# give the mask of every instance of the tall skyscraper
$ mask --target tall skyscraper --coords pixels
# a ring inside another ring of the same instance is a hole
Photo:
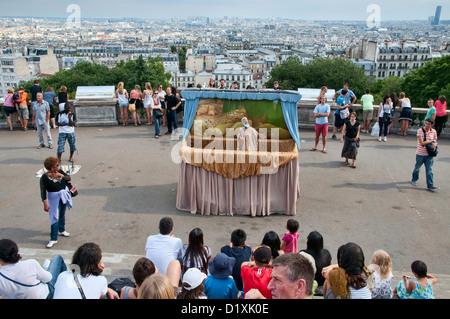
[[[436,10],[433,23],[431,24],[434,25],[439,25],[440,17],[442,6],[438,6],[437,5]]]

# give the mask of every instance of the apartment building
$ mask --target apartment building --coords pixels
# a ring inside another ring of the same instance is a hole
[[[404,77],[410,71],[423,66],[432,59],[431,48],[429,44],[425,42],[415,41],[386,42],[380,43],[363,39],[359,45],[359,58],[368,61],[375,62],[376,66],[375,75],[376,79],[383,79],[390,76]]]

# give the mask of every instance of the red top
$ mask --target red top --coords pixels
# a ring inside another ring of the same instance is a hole
[[[254,288],[259,290],[264,297],[268,299],[272,299],[272,295],[270,290],[267,287],[271,279],[272,268],[266,268],[250,267],[247,265],[243,265],[241,268],[241,275],[243,282],[244,294],[250,290]]]

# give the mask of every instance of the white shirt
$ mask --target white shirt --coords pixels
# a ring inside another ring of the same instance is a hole
[[[47,283],[51,281],[52,277],[51,273],[43,269],[37,261],[33,259],[23,261],[19,261],[18,263],[6,265],[0,268],[0,272],[11,279],[26,285],[33,285],[38,283],[41,281],[42,283],[33,287],[26,287],[12,282],[1,276],[0,277],[0,296],[4,299],[46,299],[49,292]]]
[[[146,252],[146,257],[154,263],[160,273],[165,275],[168,266],[171,261],[177,258],[182,248],[182,243],[181,239],[168,235],[157,234],[148,237],[145,248]]]
[[[69,124],[69,118],[67,113],[61,112],[63,113],[58,113],[58,116],[57,123]],[[74,133],[74,126],[67,125],[65,126],[59,126],[59,133]],[[73,119],[73,113],[72,115],[72,121]]]
[[[118,93],[120,92],[118,90],[117,93],[119,103],[128,103],[128,100],[126,96],[127,91],[124,89],[122,94]]]
[[[60,274],[55,284],[55,290],[53,299],[83,299],[71,271],[65,271]],[[85,277],[77,274],[78,279],[85,295],[87,299],[100,299],[100,297],[106,295],[107,291],[107,279],[103,276],[98,276],[92,275]]]

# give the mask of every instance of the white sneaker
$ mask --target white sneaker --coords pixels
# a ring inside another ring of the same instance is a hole
[[[59,235],[66,237],[69,237],[70,235],[71,234],[66,231],[62,232],[58,232],[58,236]]]
[[[381,137],[379,137],[378,140],[378,142],[381,142]]]
[[[383,141],[386,142],[387,142],[387,137],[384,137]]]
[[[46,270],[48,270],[48,268],[50,264],[50,260],[48,259],[46,259],[43,264],[42,267]]]
[[[49,241],[49,242],[46,247],[48,248],[52,248],[57,242],[58,241]]]

